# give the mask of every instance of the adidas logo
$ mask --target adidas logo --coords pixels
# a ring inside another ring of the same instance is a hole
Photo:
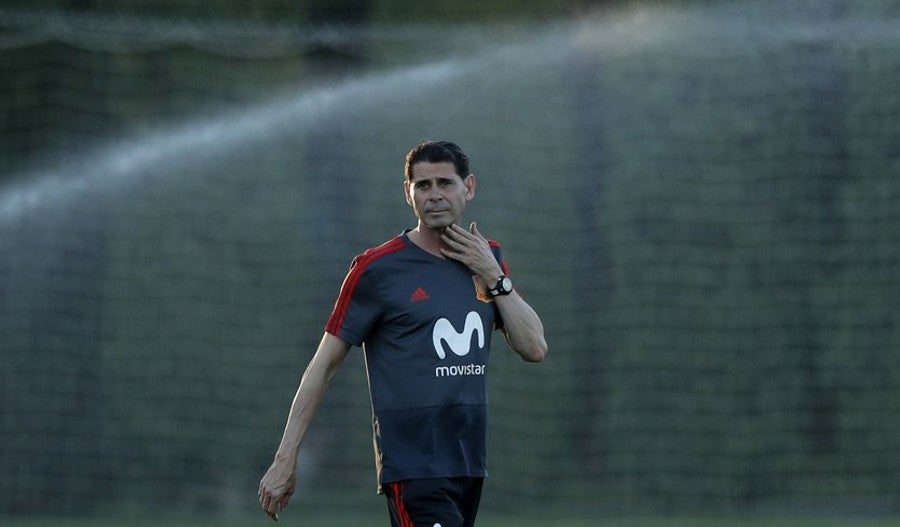
[[[430,295],[421,287],[417,287],[416,289],[409,298],[409,302],[417,302],[429,299]]]

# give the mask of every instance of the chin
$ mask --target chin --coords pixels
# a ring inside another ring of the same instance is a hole
[[[452,225],[453,221],[448,220],[439,221],[425,222],[424,226],[430,230],[438,231],[442,231]]]

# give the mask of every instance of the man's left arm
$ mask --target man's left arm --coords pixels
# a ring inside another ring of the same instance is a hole
[[[495,301],[504,323],[502,330],[510,347],[524,360],[530,362],[541,362],[547,354],[547,345],[544,337],[543,326],[538,316],[531,306],[514,290],[508,295],[499,296],[495,297]]]
[[[547,349],[542,322],[535,311],[514,289],[510,294],[494,296],[494,300],[503,321],[503,332],[510,347],[524,360],[530,362],[541,362],[547,354]],[[504,274],[487,241],[479,232],[476,225],[472,223],[468,231],[455,224],[447,228],[442,236],[446,248],[442,248],[442,253],[447,257],[461,262],[481,278],[488,287],[492,287]]]

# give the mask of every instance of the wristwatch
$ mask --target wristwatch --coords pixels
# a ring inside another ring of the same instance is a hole
[[[488,291],[493,296],[509,295],[512,292],[513,288],[512,280],[508,277],[504,275],[501,275],[497,282],[495,286]]]

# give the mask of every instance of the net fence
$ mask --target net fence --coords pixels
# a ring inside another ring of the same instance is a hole
[[[490,468],[483,509],[500,515],[592,516],[597,514],[744,513],[893,514],[900,509],[900,101],[900,3],[829,1],[635,4],[594,7],[572,3],[529,3],[524,17],[512,21],[508,4],[487,2],[476,14],[454,2],[436,2],[429,13],[394,2],[361,2],[323,13],[278,2],[257,11],[209,1],[209,16],[193,3],[140,10],[97,1],[91,8],[0,6],[0,406],[0,517],[21,514],[158,514],[161,510],[208,511],[232,516],[254,512],[258,480],[271,461],[298,378],[316,346],[352,256],[413,224],[401,192],[403,155],[421,138],[453,138],[469,153],[480,187],[466,217],[502,245],[518,288],[543,318],[551,351],[543,365],[524,364],[497,343],[490,367]],[[363,359],[357,349],[341,368],[301,450],[296,508],[306,511],[357,510],[383,518],[383,503],[374,497],[370,415]]]

